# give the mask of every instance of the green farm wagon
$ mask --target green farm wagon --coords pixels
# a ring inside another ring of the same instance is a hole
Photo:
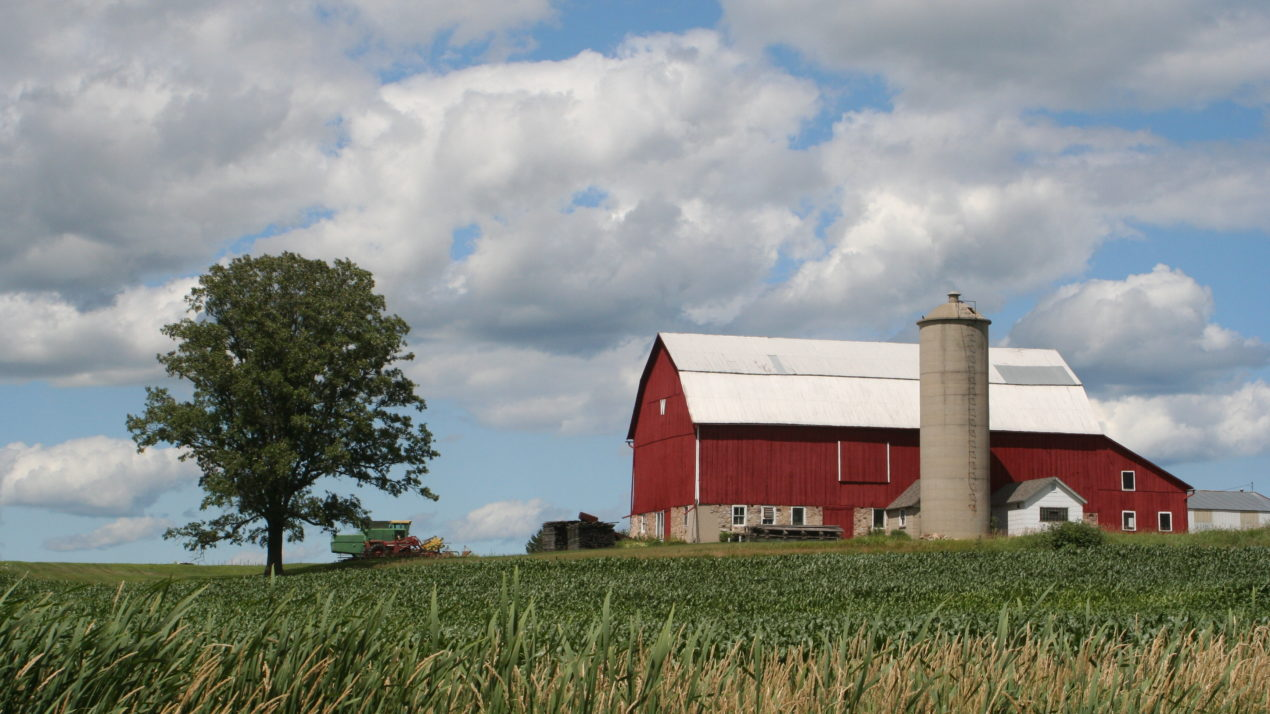
[[[340,534],[332,536],[331,551],[336,554],[356,558],[406,557],[411,556],[437,557],[451,554],[444,550],[444,540],[435,536],[424,541],[409,534],[411,521],[407,520],[392,520],[388,521],[370,521],[362,532],[354,534]]]

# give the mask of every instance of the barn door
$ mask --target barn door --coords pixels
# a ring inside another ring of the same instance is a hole
[[[823,510],[823,521],[824,525],[836,525],[842,528],[844,538],[849,538],[853,537],[854,527],[854,507],[825,507]]]

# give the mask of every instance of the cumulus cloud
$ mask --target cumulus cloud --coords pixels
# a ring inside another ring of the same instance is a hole
[[[1137,0],[1090,0],[1040,4],[993,0],[970,3],[925,3],[906,0],[802,0],[777,4],[757,0],[732,0],[725,3],[725,21],[742,44],[755,48],[778,43],[796,48],[827,67],[883,77],[901,92],[895,101],[907,105],[950,106],[988,102],[1016,107],[1087,108],[1128,103],[1135,106],[1197,105],[1231,95],[1264,101],[1270,86],[1270,19],[1263,5],[1249,0],[1173,0],[1153,4],[1147,12]]]
[[[493,344],[476,344],[468,347],[452,345],[415,345],[416,359],[409,372],[426,397],[458,400],[484,422],[502,428],[547,430],[565,433],[592,433],[619,430],[625,424],[652,337],[634,338],[610,350],[591,356],[560,355],[541,350]]]
[[[198,470],[192,463],[180,462],[177,449],[151,448],[138,454],[132,441],[96,436],[71,440],[50,446],[12,442],[0,448],[0,505],[40,507],[63,513],[105,516],[133,516],[151,505],[164,493],[193,485],[196,481]]]
[[[87,533],[61,535],[47,539],[43,543],[44,549],[60,552],[104,549],[157,537],[173,523],[169,519],[150,517],[123,517],[112,521]]]
[[[195,283],[195,279],[178,279],[155,287],[137,286],[126,289],[104,306],[83,309],[52,293],[0,293],[0,331],[9,337],[0,344],[0,379],[46,378],[60,385],[113,384],[152,379],[163,373],[155,355],[171,350],[174,344],[159,332],[162,325],[180,320],[185,314],[185,297]]]
[[[424,67],[435,37],[442,32],[454,47],[472,42],[499,43],[497,38],[551,14],[547,0],[388,3],[380,0],[280,3],[237,0],[192,4],[146,0],[124,4],[88,2],[9,6],[0,40],[0,211],[7,219],[0,241],[0,282],[13,290],[56,290],[82,301],[99,300],[134,280],[198,268],[240,236],[304,224],[320,206],[325,173],[344,140],[343,118],[348,111],[376,103],[377,71],[409,72]]]
[[[1121,281],[1092,280],[1065,286],[1043,300],[1013,327],[1005,345],[1025,347],[1057,348],[1092,390],[1109,393],[1136,391],[1185,393],[1206,390],[1215,382],[1223,382],[1245,370],[1263,367],[1270,363],[1270,346],[1255,338],[1244,337],[1211,321],[1214,307],[1211,291],[1180,271],[1158,264],[1151,273],[1132,275]]]
[[[797,215],[798,203],[816,189],[818,168],[804,155],[788,150],[788,140],[816,104],[816,91],[809,83],[752,63],[726,47],[716,32],[698,31],[679,36],[632,38],[614,58],[586,52],[565,61],[479,66],[443,75],[422,75],[382,88],[382,101],[346,118],[349,142],[332,168],[330,192],[323,202],[337,212],[329,221],[256,243],[261,250],[293,249],[327,257],[350,256],[375,273],[396,307],[419,331],[568,352],[600,351],[653,324],[685,324],[711,306],[756,291],[784,244],[810,240],[811,224]],[[472,228],[479,234],[467,252],[455,251],[454,230]]]
[[[542,500],[535,498],[527,501],[517,500],[508,500],[493,502],[470,511],[463,519],[452,522],[449,527],[455,538],[462,540],[483,541],[520,538],[527,537],[540,526],[547,515],[555,509]]]
[[[1110,436],[1134,450],[1168,462],[1190,462],[1270,453],[1270,384],[1257,380],[1223,393],[1199,393],[1145,396],[1130,396],[1105,400],[1092,400]]]

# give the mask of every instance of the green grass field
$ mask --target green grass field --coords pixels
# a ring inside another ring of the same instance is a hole
[[[1044,549],[1039,538],[937,543],[872,537],[843,543],[646,545],[575,554],[294,567],[287,577],[262,579],[255,568],[0,563],[0,676],[16,684],[0,695],[0,711],[593,711],[1260,711],[1270,708],[1270,550],[1263,532],[1115,539],[1089,551]]]

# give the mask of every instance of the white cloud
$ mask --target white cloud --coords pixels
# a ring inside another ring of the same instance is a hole
[[[343,117],[377,104],[378,72],[426,69],[435,38],[443,32],[452,50],[470,42],[489,42],[493,53],[508,45],[507,34],[552,14],[547,0],[388,3],[378,0],[279,3],[227,0],[211,3],[171,3],[163,0],[111,3],[82,0],[52,4],[10,4],[0,38],[0,204],[6,230],[0,237],[0,282],[14,290],[57,290],[83,301],[97,300],[138,279],[202,268],[211,257],[241,236],[302,223],[320,205],[326,174],[344,139]]]
[[[1093,401],[1109,435],[1133,450],[1167,462],[1190,462],[1270,453],[1270,384],[1257,379],[1232,391],[1213,394],[1196,393],[1153,396],[1130,396],[1114,399]]]
[[[185,314],[185,297],[196,282],[192,279],[178,279],[156,287],[134,286],[116,295],[109,304],[84,310],[51,293],[0,293],[0,330],[9,338],[0,343],[0,379],[48,378],[58,385],[115,384],[158,378],[163,373],[155,355],[171,350],[174,344],[159,332],[162,325],[180,320]]]
[[[760,0],[731,0],[725,3],[725,21],[742,44],[753,48],[779,43],[797,48],[827,66],[860,73],[881,75],[901,92],[898,103],[946,106],[989,103],[1020,107],[1084,108],[1126,103],[1139,106],[1197,105],[1230,95],[1263,99],[1270,84],[1270,18],[1263,4],[1247,0],[1160,0],[1146,8],[1136,0],[1077,0],[1059,3],[1021,3],[1008,0],[981,0],[969,3],[931,3],[912,0],[797,0],[776,4]]]
[[[439,76],[423,75],[383,88],[381,101],[346,119],[350,141],[332,167],[326,204],[339,212],[331,220],[256,244],[262,250],[294,249],[326,257],[349,256],[375,273],[395,306],[419,332],[462,339],[528,345],[559,352],[588,352],[603,349],[654,324],[685,323],[701,308],[756,291],[785,243],[810,240],[811,225],[795,213],[800,201],[815,189],[817,168],[807,155],[788,150],[787,142],[815,107],[816,93],[810,84],[747,62],[710,31],[634,39],[613,58],[587,52],[566,61],[480,66]],[[451,263],[452,230],[475,224],[482,233],[469,256]],[[573,196],[588,190],[605,197],[596,205],[574,205]]]
[[[1158,264],[1151,273],[1132,275],[1121,281],[1093,280],[1064,286],[1043,300],[1014,326],[1005,344],[1024,347],[1045,347],[1058,349],[1093,391],[1126,391],[1179,392],[1207,391],[1214,382],[1223,382],[1245,370],[1270,365],[1270,346],[1211,322],[1214,306],[1211,291],[1180,271]]]
[[[125,516],[137,514],[150,505],[163,493],[193,485],[196,481],[197,469],[192,463],[179,461],[177,449],[151,448],[138,454],[132,441],[95,436],[66,441],[52,446],[32,445],[16,442],[0,447],[0,505],[42,507],[58,512],[84,515]]]
[[[493,502],[472,510],[461,520],[453,521],[449,526],[456,540],[485,541],[527,537],[540,527],[542,522],[553,508],[541,499],[534,498],[527,501],[517,500],[508,500]]]
[[[123,517],[112,521],[87,533],[62,535],[47,539],[42,543],[45,549],[59,552],[103,549],[153,538],[160,536],[165,529],[173,525],[169,519],[150,517]]]
[[[468,346],[452,343],[414,345],[416,360],[409,371],[425,398],[457,399],[485,423],[501,428],[536,429],[569,433],[595,433],[623,429],[652,338],[636,338],[593,356],[560,355],[536,349],[478,343]]]

